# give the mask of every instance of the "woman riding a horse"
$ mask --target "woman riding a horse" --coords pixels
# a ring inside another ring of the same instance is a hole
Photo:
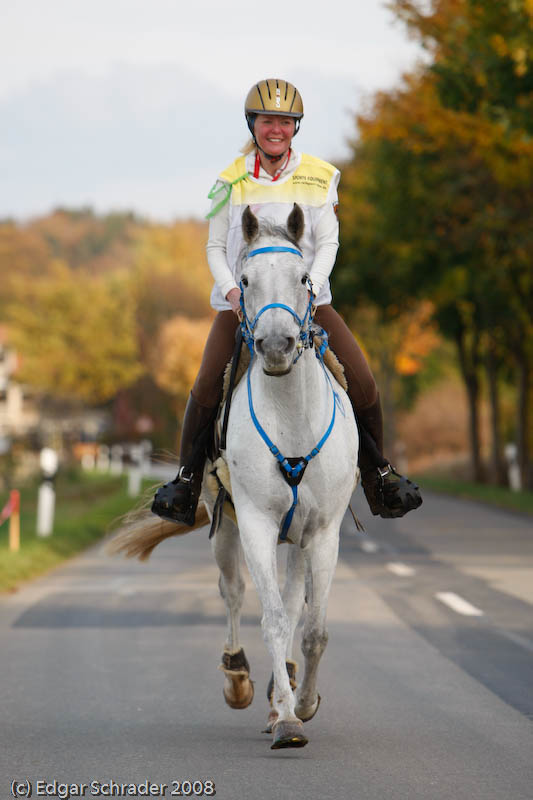
[[[245,100],[245,116],[252,138],[239,157],[221,173],[209,196],[212,200],[207,257],[215,282],[210,302],[217,313],[207,341],[200,370],[191,392],[183,421],[179,476],[165,489],[171,489],[171,517],[193,526],[201,487],[203,471],[222,392],[224,370],[233,353],[240,309],[239,266],[243,246],[242,217],[248,205],[259,220],[268,220],[276,224],[284,223],[295,201],[302,208],[305,222],[303,237],[299,243],[310,279],[316,307],[315,322],[327,332],[330,346],[343,366],[360,435],[359,464],[363,488],[372,513],[385,518],[400,517],[422,503],[417,486],[396,472],[383,455],[383,423],[379,395],[375,380],[362,352],[348,327],[332,306],[329,276],[334,265],[338,247],[337,190],[340,172],[331,164],[293,149],[292,142],[303,117],[303,103],[298,90],[285,80],[267,79],[254,84]],[[168,506],[160,510],[157,499],[152,510],[169,518]]]

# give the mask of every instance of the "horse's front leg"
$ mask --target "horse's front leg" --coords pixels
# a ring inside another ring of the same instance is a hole
[[[221,526],[212,540],[213,553],[220,571],[219,582],[219,589],[226,605],[228,624],[228,630],[220,667],[225,673],[224,697],[227,704],[234,709],[246,708],[251,704],[254,694],[253,684],[249,677],[250,668],[244,651],[240,644],[240,618],[245,587],[241,565],[242,557],[238,531],[235,524],[224,516]]]
[[[262,621],[263,636],[272,658],[274,679],[273,708],[278,715],[272,730],[273,734],[272,750],[287,747],[300,747],[306,744],[308,740],[303,733],[303,725],[294,712],[295,700],[287,672],[285,659],[291,635],[291,625],[283,603],[278,584],[277,573],[276,552],[278,529],[270,517],[251,507],[247,506],[238,510],[239,527],[244,554],[251,575],[259,595],[263,610]]]
[[[291,664],[295,631],[302,614],[305,602],[305,562],[301,547],[298,545],[289,544],[287,558],[287,573],[282,595],[284,606],[287,612],[289,620],[289,637],[286,654],[287,663]]]
[[[299,545],[289,544],[287,548],[287,564],[286,577],[282,594],[282,599],[289,621],[289,634],[286,653],[286,667],[293,692],[297,685],[296,679],[297,663],[292,658],[295,631],[302,614],[305,601],[305,561]],[[269,714],[267,726],[265,732],[270,733],[277,719],[277,711],[273,708]],[[268,700],[272,703],[274,688],[274,678],[272,674],[267,691]]]
[[[305,659],[304,676],[297,693],[296,714],[303,722],[311,719],[316,713],[321,698],[317,691],[317,675],[320,659],[327,645],[328,637],[326,626],[327,603],[338,555],[339,537],[339,526],[335,525],[317,533],[303,550],[306,567],[306,588],[307,612],[303,632],[301,649]]]

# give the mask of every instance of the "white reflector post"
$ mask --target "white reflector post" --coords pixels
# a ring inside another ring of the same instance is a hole
[[[56,451],[48,447],[41,449],[40,458],[40,463],[43,480],[39,488],[38,498],[37,519],[37,536],[48,536],[52,533],[53,528],[55,505],[55,490],[53,481],[57,472],[58,466],[58,455]]]
[[[139,445],[133,445],[130,450],[130,455],[131,463],[128,472],[128,495],[131,497],[135,497],[139,495],[141,491],[143,471],[143,448]]]
[[[37,522],[37,535],[42,537],[49,536],[53,530],[53,526],[55,506],[55,491],[52,483],[46,480],[39,488],[38,499]]]

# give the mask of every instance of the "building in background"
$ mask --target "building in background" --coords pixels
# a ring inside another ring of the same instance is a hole
[[[6,439],[8,443],[13,437],[25,436],[35,430],[39,423],[39,414],[31,390],[16,381],[16,374],[19,363],[17,354],[7,343],[5,328],[0,327],[0,451],[6,447]]]

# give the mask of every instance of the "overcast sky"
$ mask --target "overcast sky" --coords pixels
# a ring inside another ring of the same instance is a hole
[[[242,102],[252,83],[264,77],[283,77],[297,85],[304,99],[305,118],[295,144],[300,149],[333,161],[347,155],[346,139],[354,134],[353,115],[376,89],[393,86],[421,53],[381,0],[336,0],[314,5],[305,0],[274,0],[261,4],[229,0],[2,0],[0,22],[0,217],[13,216],[20,218],[46,213],[56,206],[90,205],[100,211],[131,209],[157,220],[204,214],[207,209],[206,195],[218,172],[234,158],[247,135]]]

